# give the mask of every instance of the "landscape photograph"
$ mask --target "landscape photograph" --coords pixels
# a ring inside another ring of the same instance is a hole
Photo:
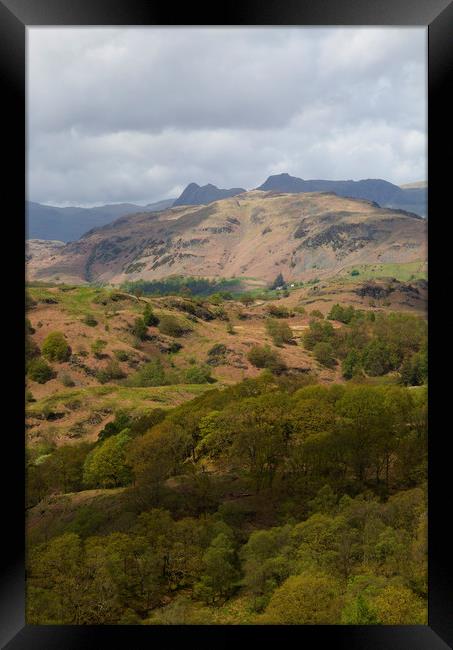
[[[26,623],[33,625],[427,625],[428,433],[427,270],[427,29],[420,27],[28,27],[27,32],[27,103],[25,384],[26,506]]]

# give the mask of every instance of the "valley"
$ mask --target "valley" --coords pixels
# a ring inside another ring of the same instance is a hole
[[[201,206],[183,206],[126,216],[89,232],[73,243],[30,239],[27,245],[26,356],[27,537],[29,546],[28,621],[41,624],[266,624],[270,623],[415,624],[426,622],[426,489],[427,277],[425,222],[415,215],[328,193],[285,194],[253,190]]]

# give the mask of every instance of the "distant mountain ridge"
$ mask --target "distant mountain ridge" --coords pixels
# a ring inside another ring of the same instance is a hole
[[[203,186],[193,182],[186,187],[178,198],[163,200],[143,206],[129,203],[110,204],[91,208],[73,207],[63,208],[26,201],[27,231],[27,239],[74,241],[93,229],[104,226],[126,215],[166,210],[172,207],[206,205],[216,201],[233,197],[248,192],[243,187],[223,189],[209,183]],[[408,211],[423,217],[427,217],[427,182],[412,183],[401,187],[381,179],[351,180],[334,181],[330,180],[306,180],[283,173],[269,176],[265,182],[256,189],[263,191],[285,193],[332,192],[341,197],[372,201],[383,207]]]
[[[152,212],[167,209],[173,204],[174,199],[168,199],[142,206],[128,203],[112,204],[90,208],[74,207],[62,207],[51,206],[29,201],[25,202],[27,228],[27,239],[56,240],[67,242],[76,240],[89,230],[105,225],[124,215],[145,211]]]
[[[124,216],[111,223],[90,231],[77,241],[61,246],[46,247],[42,242],[31,242],[28,269],[30,279],[78,282],[104,282],[118,284],[127,280],[164,278],[170,275],[190,275],[208,277],[247,277],[269,282],[281,272],[287,281],[321,278],[360,264],[407,263],[426,259],[426,220],[414,214],[380,207],[371,201],[340,197],[332,192],[288,193],[254,190],[206,205],[181,206],[154,213],[144,212]]]
[[[333,192],[339,196],[373,201],[384,207],[401,209],[412,212],[425,217],[427,213],[427,191],[425,187],[402,188],[382,179],[366,179],[357,181],[349,180],[334,181],[330,180],[306,180],[284,173],[269,176],[265,182],[257,190],[290,193],[319,192]]]
[[[207,204],[219,200],[232,197],[247,191],[243,188],[239,188],[221,189],[212,184],[200,186],[196,183],[190,183],[184,190],[180,196],[174,201],[173,206],[190,205],[196,205]]]

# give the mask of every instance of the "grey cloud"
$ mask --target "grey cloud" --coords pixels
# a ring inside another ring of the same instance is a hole
[[[372,28],[353,29],[271,28],[149,28],[109,29],[29,28],[28,123],[28,177],[29,199],[45,202],[82,204],[118,201],[147,202],[177,194],[189,181],[251,188],[261,183],[268,174],[284,171],[307,178],[347,178],[382,177],[397,183],[425,178],[426,118],[425,29]]]

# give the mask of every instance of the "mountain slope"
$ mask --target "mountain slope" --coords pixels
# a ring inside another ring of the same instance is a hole
[[[204,186],[200,186],[195,183],[190,183],[178,198],[173,203],[174,206],[187,205],[198,205],[211,203],[211,202],[231,197],[246,191],[245,189],[241,188],[221,189],[212,184],[208,184]]]
[[[58,278],[72,282],[90,281],[119,283],[125,280],[161,278],[176,274],[210,277],[251,277],[268,282],[281,272],[287,280],[302,280],[330,275],[355,264],[390,263],[406,263],[426,258],[426,223],[418,215],[378,207],[367,201],[343,198],[330,193],[274,194],[269,192],[253,191],[237,197],[222,200],[207,206],[180,207],[157,213],[144,212],[123,217],[112,223],[87,233],[80,239],[54,251],[52,259],[30,260],[28,269],[30,278],[41,279]]]
[[[339,196],[363,199],[376,202],[381,206],[410,210],[421,216],[426,216],[426,188],[421,187],[413,188],[403,188],[381,179],[369,179],[356,181],[348,180],[343,181],[319,180],[305,180],[283,173],[271,176],[257,189],[265,191],[289,192],[293,193],[314,192],[333,192]]]
[[[92,228],[99,227],[114,220],[126,214],[142,211],[144,207],[128,203],[106,205],[90,208],[72,207],[62,208],[26,201],[27,235],[28,239],[58,240],[66,242],[75,240]],[[164,210],[173,204],[174,198],[147,205],[146,210],[151,211]]]

